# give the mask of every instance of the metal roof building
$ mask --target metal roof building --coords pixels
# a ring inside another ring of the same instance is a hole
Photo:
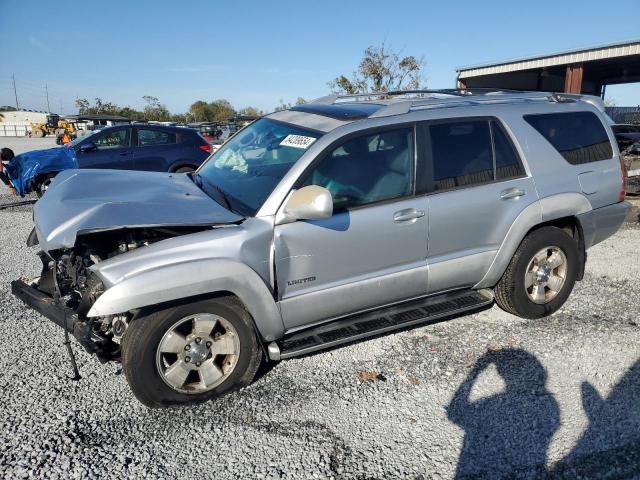
[[[525,90],[551,91],[603,95],[607,85],[640,82],[640,40],[607,44],[499,62],[457,68],[457,79],[459,88],[474,88],[483,87]]]

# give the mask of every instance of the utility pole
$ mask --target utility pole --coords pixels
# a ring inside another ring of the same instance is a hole
[[[17,93],[15,79],[15,74],[12,74],[13,84],[14,93],[15,97],[16,109],[17,111],[19,108],[18,98]]]
[[[48,113],[51,113],[50,105],[49,103],[48,86],[49,85],[45,84],[45,88],[47,104],[47,109]]]

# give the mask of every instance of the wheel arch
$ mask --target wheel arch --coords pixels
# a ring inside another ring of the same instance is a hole
[[[168,170],[169,172],[174,173],[180,168],[187,167],[192,167],[195,171],[198,167],[198,162],[191,160],[186,159],[182,159],[180,160],[174,161],[170,166]]]
[[[580,263],[578,274],[578,281],[584,277],[584,267],[586,260],[586,254],[584,232],[578,216],[592,210],[591,204],[584,195],[576,193],[565,193],[547,197],[531,204],[521,212],[512,225],[504,239],[489,269],[481,281],[474,285],[473,289],[491,288],[497,284],[507,268],[513,256],[525,237],[533,231],[546,226],[554,226],[562,229],[577,241]]]
[[[283,336],[284,326],[279,309],[270,290],[259,275],[249,267],[236,261],[224,259],[214,259],[181,263],[145,271],[123,279],[106,290],[96,301],[87,315],[93,317],[110,315],[148,308],[157,308],[158,305],[189,301],[198,298],[210,298],[225,295],[232,295],[238,299],[253,319],[260,338],[266,341],[272,341]]]

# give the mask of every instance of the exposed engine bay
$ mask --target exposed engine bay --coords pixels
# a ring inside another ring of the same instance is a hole
[[[89,318],[87,314],[95,302],[105,290],[100,278],[90,270],[91,266],[111,258],[163,240],[208,229],[206,226],[182,227],[150,227],[135,229],[122,229],[87,233],[78,235],[75,248],[38,253],[43,265],[42,272],[36,288],[51,297],[56,303],[73,313],[73,334],[89,353],[95,353],[101,361],[116,360],[120,357],[120,341],[132,316],[131,312],[103,317]],[[27,243],[32,246],[37,244],[37,237],[32,232]]]

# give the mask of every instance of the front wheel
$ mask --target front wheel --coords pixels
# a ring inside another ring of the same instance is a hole
[[[150,407],[157,407],[206,401],[247,385],[253,380],[262,360],[262,350],[252,325],[252,319],[238,300],[232,297],[222,297],[155,311],[136,318],[126,330],[122,343],[122,358],[123,370],[133,393],[142,403]]]
[[[577,242],[564,231],[555,227],[543,227],[527,235],[515,253],[503,276],[494,289],[496,302],[505,311],[524,318],[534,319],[550,315],[556,311],[565,303],[573,288],[577,277],[579,262]]]

